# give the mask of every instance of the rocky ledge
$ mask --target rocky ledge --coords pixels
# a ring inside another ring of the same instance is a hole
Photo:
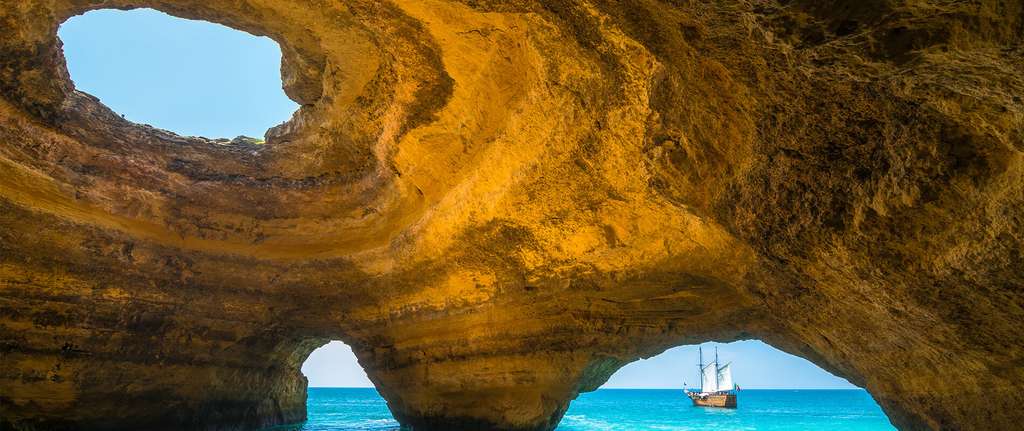
[[[1024,52],[1024,6],[1020,0],[624,0],[302,0],[5,0],[0,8],[0,423],[13,429],[248,429],[303,420],[306,383],[298,368],[311,350],[333,338],[350,344],[398,420],[419,430],[550,430],[574,397],[599,385],[623,365],[674,346],[712,340],[761,339],[865,387],[901,429],[1014,429],[1024,422]],[[124,121],[93,98],[73,89],[56,33],[62,21],[92,9],[146,7],[268,36],[281,43],[285,91],[302,106],[290,121],[268,131],[265,143],[188,138]]]

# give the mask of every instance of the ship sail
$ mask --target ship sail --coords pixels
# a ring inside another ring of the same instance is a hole
[[[713,362],[702,369],[702,384],[701,388],[702,392],[716,392],[719,390],[718,379],[716,375],[716,368]]]
[[[734,384],[731,371],[731,363],[730,363],[718,368],[717,375],[717,383],[716,381],[717,390],[722,391],[728,391],[734,389]]]
[[[698,346],[698,359],[699,379],[701,383],[700,392],[695,392],[684,388],[685,393],[691,400],[694,406],[701,407],[737,408],[737,395],[732,391],[737,389],[734,383],[731,370],[731,363],[720,366],[716,347],[714,361],[704,366],[702,349]]]

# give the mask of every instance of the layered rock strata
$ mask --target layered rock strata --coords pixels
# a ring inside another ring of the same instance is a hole
[[[418,430],[552,430],[574,396],[597,387],[622,365],[682,344],[756,338],[803,357],[867,389],[901,429],[1013,429],[1024,421],[1024,163],[1024,2],[1013,0],[739,0],[735,1],[641,0],[347,0],[2,0],[0,7],[0,423],[15,429],[249,429],[303,420],[305,381],[298,370],[308,353],[331,338],[348,342],[398,420]],[[290,121],[268,131],[265,145],[185,137],[120,119],[93,97],[73,89],[56,32],[64,20],[93,9],[147,7],[271,37],[282,46],[284,89],[301,107]]]

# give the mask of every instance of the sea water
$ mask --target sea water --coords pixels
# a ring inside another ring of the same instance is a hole
[[[608,431],[759,430],[825,430],[842,431],[895,430],[883,412],[865,390],[743,390],[738,392],[738,409],[695,408],[681,390],[653,390],[604,389],[583,394],[571,404],[557,431]],[[396,430],[399,424],[392,418],[384,400],[371,388],[310,388],[308,392],[308,422],[293,429],[308,431]]]

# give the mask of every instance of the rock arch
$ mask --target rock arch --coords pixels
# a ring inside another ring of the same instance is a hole
[[[867,388],[901,429],[1011,427],[1022,421],[1022,245],[1024,121],[1020,2],[790,2],[374,1],[319,2],[159,0],[94,2],[31,0],[0,7],[0,120],[0,414],[9,426],[45,429],[157,428],[241,429],[296,421],[304,415],[301,360],[322,341],[339,338],[351,345],[398,419],[419,429],[550,429],[576,394],[596,387],[622,364],[681,344],[757,337]],[[269,36],[282,45],[285,92],[303,107],[261,147],[187,138],[123,121],[69,82],[55,31],[63,19],[98,7],[147,7]]]

